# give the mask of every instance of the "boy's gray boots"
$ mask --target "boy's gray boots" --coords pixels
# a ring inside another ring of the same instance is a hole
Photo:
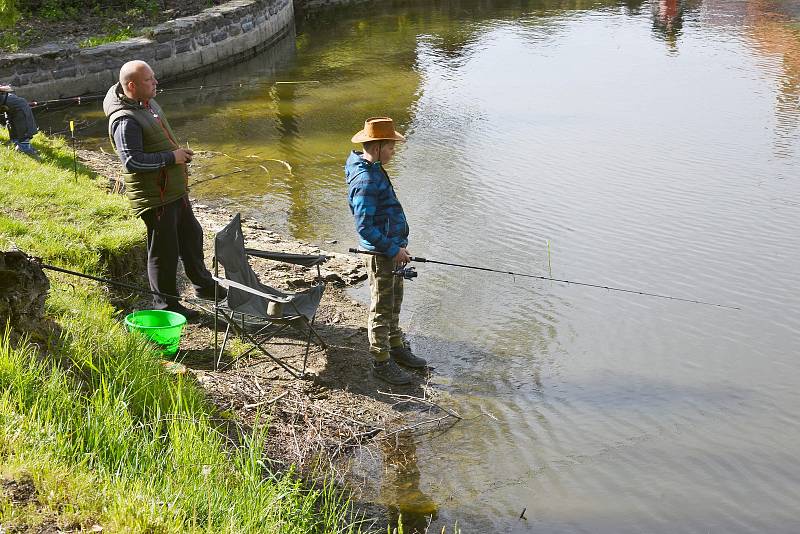
[[[407,367],[418,369],[426,367],[427,361],[424,359],[413,354],[409,347],[405,346],[392,348],[390,350],[391,358],[398,363]]]
[[[391,358],[383,362],[373,362],[373,372],[376,377],[384,381],[394,385],[401,385],[410,383],[412,379],[411,375],[399,367],[395,361]]]

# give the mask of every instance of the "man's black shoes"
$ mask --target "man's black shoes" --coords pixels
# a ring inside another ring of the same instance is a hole
[[[215,300],[215,286],[213,285],[207,287],[196,290],[197,297],[206,300]],[[223,287],[220,286],[216,288],[217,294],[217,300],[224,300],[227,296],[227,290]]]
[[[427,364],[426,360],[415,355],[413,353],[410,348],[404,345],[404,346],[392,348],[390,350],[391,359],[402,365],[410,368],[419,369],[425,368]]]
[[[186,307],[180,304],[177,304],[172,306],[167,307],[166,310],[178,313],[184,316],[187,321],[191,321],[199,319],[201,317],[201,313],[195,310]]]

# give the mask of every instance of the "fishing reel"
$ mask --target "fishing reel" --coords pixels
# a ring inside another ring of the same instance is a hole
[[[405,266],[407,267],[402,267],[393,271],[394,276],[399,276],[406,280],[411,280],[419,276],[414,267]]]

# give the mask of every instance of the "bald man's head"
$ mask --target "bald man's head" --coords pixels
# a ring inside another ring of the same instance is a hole
[[[146,101],[155,96],[157,89],[158,82],[153,71],[146,62],[139,60],[126,62],[120,69],[119,80],[124,92],[127,97],[137,101]]]

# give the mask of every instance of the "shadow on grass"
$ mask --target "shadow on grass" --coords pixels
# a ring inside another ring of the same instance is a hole
[[[52,142],[41,142],[38,135],[34,140],[34,146],[39,152],[42,162],[54,165],[56,167],[72,173],[75,175],[84,175],[93,180],[102,179],[108,180],[108,177],[101,174],[79,161],[69,145],[69,140],[65,139],[66,147],[55,146]]]

